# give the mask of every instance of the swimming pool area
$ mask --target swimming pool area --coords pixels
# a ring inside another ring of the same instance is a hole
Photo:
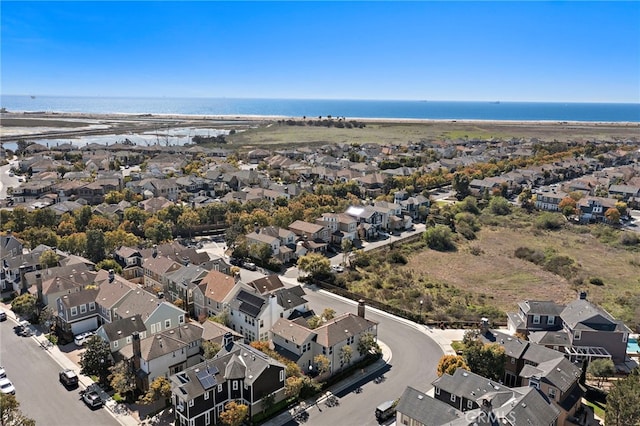
[[[638,344],[638,339],[636,338],[629,338],[627,344],[627,353],[630,354],[635,354],[640,353],[640,348]]]

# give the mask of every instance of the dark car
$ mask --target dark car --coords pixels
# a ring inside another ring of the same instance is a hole
[[[87,390],[82,393],[82,398],[86,405],[93,409],[100,408],[103,404],[103,402],[99,394],[95,391],[91,391]]]
[[[0,309],[0,321],[6,321],[7,319],[7,315],[5,311],[1,311]]]
[[[69,369],[66,369],[59,372],[59,378],[60,382],[68,388],[73,388],[77,387],[79,383],[78,376],[74,371]]]

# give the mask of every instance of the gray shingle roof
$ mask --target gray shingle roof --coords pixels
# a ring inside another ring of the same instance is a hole
[[[146,331],[146,327],[139,314],[134,316],[117,320],[111,323],[105,323],[102,327],[110,342],[130,336],[136,331],[140,333]]]
[[[424,425],[442,425],[459,418],[462,418],[463,413],[443,402],[433,398],[409,386],[408,386],[400,398],[396,407],[396,411],[416,420]]]

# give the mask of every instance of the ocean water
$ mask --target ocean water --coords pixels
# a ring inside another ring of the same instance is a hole
[[[25,111],[144,114],[224,115],[231,116],[252,115],[259,116],[312,117],[327,116],[353,118],[426,119],[471,120],[558,121],[609,122],[640,122],[640,103],[555,103],[533,102],[465,102],[429,101],[321,100],[283,99],[172,98],[74,97],[0,95],[0,106],[10,111]]]

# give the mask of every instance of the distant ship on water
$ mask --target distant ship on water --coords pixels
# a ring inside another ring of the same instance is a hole
[[[34,99],[37,97],[33,95],[29,96],[32,98],[30,99]]]

